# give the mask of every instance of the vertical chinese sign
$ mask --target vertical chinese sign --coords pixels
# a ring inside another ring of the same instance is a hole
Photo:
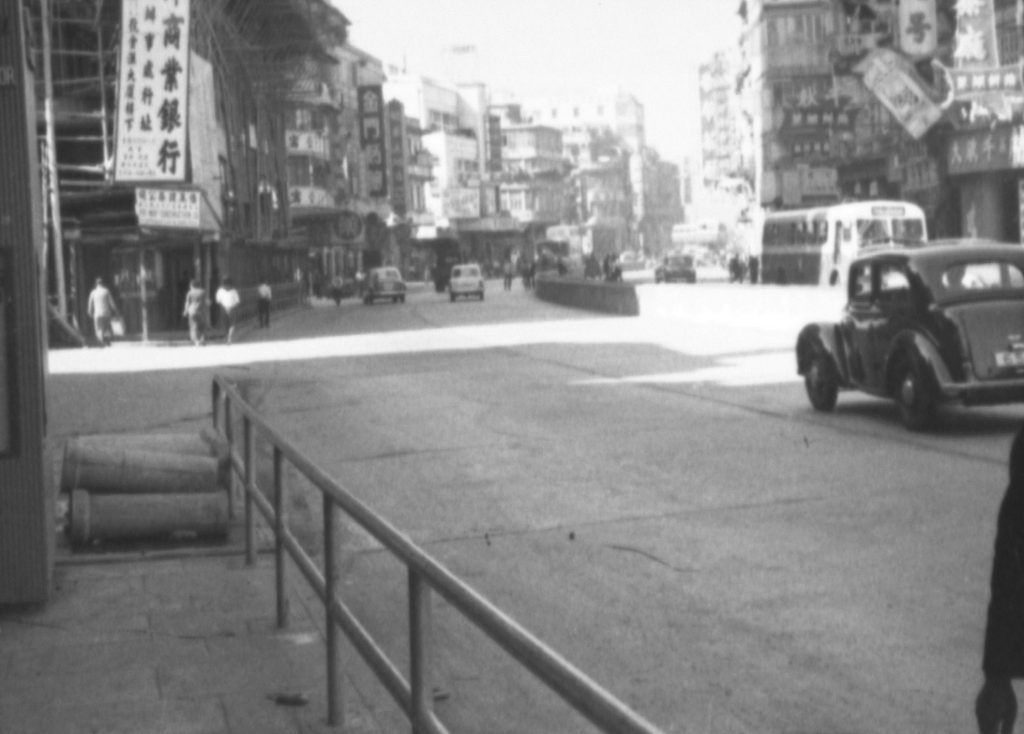
[[[404,105],[395,99],[387,103],[388,135],[388,156],[391,162],[391,206],[396,215],[404,217],[408,208],[406,189],[405,124]]]
[[[189,0],[122,0],[122,27],[115,170],[115,179],[119,181],[183,181],[186,177],[186,150],[188,113],[189,25]]]
[[[991,110],[999,119],[1009,120],[1012,115],[1012,103],[1020,104],[1024,97],[1019,64],[1001,64],[999,51],[994,0],[962,0],[956,4],[956,41],[954,53],[954,69],[946,69],[956,101],[969,102]]]
[[[358,89],[358,109],[360,140],[366,162],[368,197],[383,197],[387,195],[387,185],[384,131],[384,110],[382,89],[381,85],[361,85]]]

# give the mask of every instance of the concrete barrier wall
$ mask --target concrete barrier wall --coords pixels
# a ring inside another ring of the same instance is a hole
[[[546,275],[537,275],[535,286],[535,294],[543,300],[567,306],[606,313],[633,316],[639,315],[639,308],[635,285],[628,283],[609,283],[602,281]]]

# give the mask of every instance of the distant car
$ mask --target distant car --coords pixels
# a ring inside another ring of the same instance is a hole
[[[454,302],[458,296],[476,296],[483,301],[485,290],[484,279],[479,266],[475,264],[459,264],[452,267],[449,288],[450,301]]]
[[[968,239],[939,241],[913,248],[885,248],[863,255],[851,263],[847,281],[847,304],[838,323],[813,323],[802,328],[796,344],[797,372],[804,377],[808,399],[817,411],[833,411],[840,389],[854,389],[895,400],[903,424],[912,431],[928,428],[941,404],[989,405],[1024,401],[1024,249],[1020,245]]]
[[[379,299],[390,300],[395,303],[405,301],[406,286],[398,269],[394,267],[378,267],[370,270],[365,280],[363,294],[363,304],[370,305]]]
[[[681,282],[688,283],[697,283],[696,270],[693,255],[670,255],[665,257],[655,270],[655,283]]]

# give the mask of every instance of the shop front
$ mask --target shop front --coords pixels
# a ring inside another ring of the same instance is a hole
[[[1024,125],[1001,124],[991,128],[956,132],[952,135],[947,152],[948,174],[960,220],[960,235],[967,237],[979,237],[1011,242],[1022,242],[1021,223],[1021,208],[1023,204],[1021,184],[1024,179]]]

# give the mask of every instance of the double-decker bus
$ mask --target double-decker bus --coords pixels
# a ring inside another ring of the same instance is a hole
[[[849,263],[864,247],[918,244],[927,240],[925,216],[921,208],[910,202],[890,200],[878,200],[847,203],[808,209],[791,210],[768,213],[764,218],[761,241],[761,270],[763,283],[791,284],[836,285],[844,280]]]

